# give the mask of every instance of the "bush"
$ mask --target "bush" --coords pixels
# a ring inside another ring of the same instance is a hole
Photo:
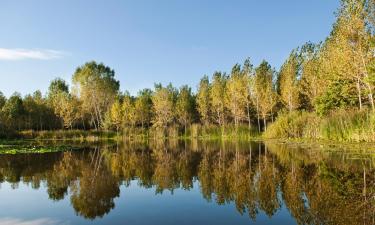
[[[352,141],[359,142],[363,141],[370,142],[375,142],[375,115],[373,111],[365,110],[359,111],[355,109],[349,109],[345,110],[341,109],[341,110],[330,113],[322,122],[321,134],[324,139],[334,140],[341,141]]]
[[[285,112],[280,114],[275,122],[269,126],[268,130],[262,135],[266,138],[296,138],[319,139],[338,141],[352,141],[359,142],[363,141],[370,142],[375,142],[375,114],[367,110],[360,111],[356,109],[342,109],[337,111],[332,112],[323,118],[318,116],[316,113],[312,112],[297,111],[291,112]]]
[[[269,138],[319,138],[319,126],[321,119],[314,113],[307,112],[303,111],[294,111],[292,112],[284,112],[280,114],[274,123],[270,125],[266,132],[264,133],[264,137]]]

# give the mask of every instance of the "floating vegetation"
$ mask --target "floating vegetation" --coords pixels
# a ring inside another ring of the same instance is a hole
[[[37,154],[46,153],[58,152],[67,151],[77,150],[81,148],[63,145],[59,146],[47,146],[27,145],[0,145],[0,154],[20,154],[39,153]]]

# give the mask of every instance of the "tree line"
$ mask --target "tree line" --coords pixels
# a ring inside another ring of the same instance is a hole
[[[337,109],[348,108],[369,109],[374,111],[375,63],[375,0],[342,0],[341,5],[337,12],[337,19],[329,36],[324,42],[318,43],[309,42],[291,51],[289,56],[278,72],[265,60],[255,67],[249,58],[241,64],[235,64],[229,73],[217,71],[211,77],[205,76],[200,80],[196,92],[186,85],[177,88],[172,85],[155,84],[154,89],[143,89],[134,97],[128,92],[120,93],[120,82],[115,77],[115,71],[102,63],[91,61],[77,68],[72,77],[73,85],[70,89],[65,81],[59,78],[52,81],[45,96],[39,91],[23,97],[17,92],[8,98],[0,93],[0,132],[6,132],[10,130],[21,130],[88,129],[109,129],[120,131],[130,127],[155,128],[165,129],[171,126],[177,126],[186,131],[192,123],[198,123],[205,126],[214,125],[221,127],[224,132],[225,126],[243,126],[260,131],[267,129],[267,124],[274,121],[278,114],[282,111],[292,112],[298,110],[314,112],[323,116]]]

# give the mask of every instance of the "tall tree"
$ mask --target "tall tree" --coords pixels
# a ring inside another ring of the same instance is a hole
[[[68,85],[63,79],[59,78],[54,78],[56,79],[52,80],[48,89],[48,97],[49,99],[53,99],[56,95],[62,92],[69,93],[69,87]]]
[[[136,113],[134,105],[134,100],[132,96],[131,96],[129,92],[125,92],[124,96],[123,97],[122,109],[123,117],[122,119],[124,128],[129,127],[129,126],[134,127],[136,123]]]
[[[176,116],[177,120],[184,126],[185,135],[186,134],[187,126],[190,125],[193,119],[194,113],[195,104],[195,100],[192,94],[191,89],[191,88],[186,85],[185,85],[180,88],[176,103]]]
[[[55,109],[56,114],[62,119],[64,127],[72,129],[73,127],[74,122],[78,120],[80,116],[80,104],[78,98],[73,95],[69,93],[64,92],[60,92],[56,97],[56,101],[58,102]]]
[[[120,129],[123,125],[123,113],[122,106],[120,100],[117,99],[111,107],[109,113],[110,122],[115,128],[117,133],[118,133]]]
[[[48,89],[47,97],[48,103],[50,107],[53,111],[56,116],[54,117],[56,118],[51,118],[51,122],[59,124],[57,126],[58,128],[62,128],[64,127],[64,123],[63,119],[60,115],[61,115],[61,102],[65,97],[69,95],[69,87],[67,83],[62,79],[61,78],[57,78],[53,80],[52,80]]]
[[[83,109],[90,114],[95,127],[98,129],[102,126],[104,118],[104,114],[108,111],[118,93],[119,89],[119,82],[115,78],[115,72],[111,68],[106,66],[102,63],[97,63],[94,61],[86,63],[82,67],[77,68],[73,76],[73,82],[75,85],[75,90],[80,98],[83,104]]]
[[[319,57],[320,53],[321,44],[314,44],[309,42],[305,44],[301,47],[300,55],[301,61],[301,74],[300,89],[302,98],[301,107],[305,109],[312,110],[316,103],[316,99],[320,94],[323,90],[324,85],[324,78],[320,72],[319,74],[320,61]]]
[[[251,129],[251,119],[252,103],[251,81],[254,76],[255,76],[255,72],[252,64],[251,63],[250,58],[247,58],[244,63],[243,69],[242,71],[244,78],[243,78],[247,88],[246,97],[246,107],[247,113],[248,127],[250,131]]]
[[[2,108],[5,104],[7,99],[6,98],[2,92],[0,90],[0,112]]]
[[[25,108],[24,110],[23,100],[20,94],[18,93],[14,93],[7,101],[3,107],[2,110],[2,114],[3,114],[6,126],[10,129],[14,129],[21,130],[22,127],[25,114]]]
[[[174,100],[174,94],[172,89],[167,87],[163,87],[162,85],[155,85],[155,91],[152,97],[153,109],[154,113],[153,124],[156,127],[162,128],[164,129],[173,122],[175,113],[174,112],[175,105]]]
[[[325,43],[321,53],[320,73],[326,75],[326,85],[320,88],[324,90],[317,103],[317,108],[327,111],[338,107],[357,106],[361,110],[366,102],[374,109],[374,101],[373,97],[374,87],[371,83],[370,75],[368,69],[374,57],[373,53],[374,49],[371,43],[371,39],[372,35],[368,28],[366,20],[366,1],[362,0],[342,0],[340,9],[338,13],[337,20],[330,36]],[[357,100],[353,101],[353,95],[356,95]],[[340,84],[339,90],[336,84]]]
[[[210,85],[209,81],[208,76],[205,75],[200,81],[198,88],[197,99],[198,112],[199,112],[201,120],[204,125],[208,125],[210,122],[211,107],[210,100]]]
[[[247,78],[241,70],[241,66],[237,63],[232,69],[230,78],[227,83],[226,95],[227,105],[230,111],[235,124],[236,129],[238,127],[239,123],[242,119],[246,118],[246,113],[245,111],[247,102],[248,90],[248,82]]]
[[[4,122],[5,123],[3,116],[2,109],[6,102],[7,101],[6,98],[0,90],[0,135],[4,132],[5,126]]]
[[[224,97],[222,97],[226,95],[226,87],[228,79],[227,75],[224,73],[219,72],[215,72],[213,75],[211,88],[210,91],[210,100],[212,105],[212,109],[213,117],[217,123],[222,128],[222,132],[224,132],[223,128],[226,122],[226,118],[227,112],[226,102]]]
[[[151,122],[152,112],[152,91],[149,89],[144,89],[139,92],[135,102],[136,119],[139,124],[140,122],[142,129],[145,125],[149,126]]]
[[[282,66],[278,78],[278,88],[282,103],[286,106],[289,111],[292,111],[298,109],[300,105],[299,81],[300,69],[300,62],[299,57],[298,50],[293,50],[286,61]]]
[[[264,127],[265,131],[267,128],[267,117],[269,116],[273,117],[273,110],[277,103],[277,96],[274,85],[273,81],[274,77],[274,71],[271,67],[268,62],[264,61],[256,68],[256,73],[255,77],[254,84],[255,95],[257,100],[258,108],[257,108],[263,119]]]

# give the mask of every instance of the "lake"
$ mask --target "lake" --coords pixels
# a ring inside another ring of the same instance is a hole
[[[47,225],[62,224],[196,224],[230,225],[235,224],[375,224],[375,172],[374,168],[375,148],[371,145],[296,144],[277,142],[225,142],[192,140],[188,141],[169,140],[161,142],[154,142],[61,143],[57,142],[41,143],[34,142],[24,143],[22,149],[37,149],[41,146],[45,147],[64,146],[64,151],[44,153],[17,153],[0,155],[0,224]],[[17,148],[19,143],[2,148]]]

